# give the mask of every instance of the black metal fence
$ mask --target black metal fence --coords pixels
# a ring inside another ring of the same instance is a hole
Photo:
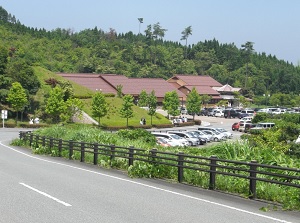
[[[134,161],[141,161],[153,164],[157,164],[176,167],[178,175],[178,182],[184,182],[184,170],[191,170],[203,172],[209,174],[209,189],[214,190],[216,187],[216,177],[219,175],[236,177],[248,180],[249,184],[249,197],[253,199],[256,198],[256,183],[259,181],[280,185],[284,185],[289,187],[300,188],[300,169],[282,167],[278,166],[260,164],[255,161],[248,162],[244,162],[220,159],[215,156],[209,157],[194,156],[182,153],[175,154],[177,153],[164,152],[153,149],[149,151],[132,147],[124,147],[113,145],[106,145],[95,143],[77,142],[36,135],[31,132],[20,131],[19,136],[21,140],[29,141],[30,145],[41,146],[52,148],[58,148],[58,156],[62,156],[62,151],[67,151],[68,153],[69,159],[73,159],[74,151],[77,151],[80,155],[80,161],[85,163],[85,155],[88,153],[93,154],[93,164],[98,165],[98,155],[104,155],[111,161],[118,157],[123,158],[128,160],[128,166],[134,165]]]

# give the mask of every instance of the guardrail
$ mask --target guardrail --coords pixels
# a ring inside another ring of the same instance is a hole
[[[67,150],[68,152],[69,159],[73,159],[74,151],[80,153],[80,162],[85,162],[85,154],[88,153],[93,154],[93,164],[98,165],[98,155],[103,155],[108,157],[112,162],[116,157],[127,159],[128,161],[128,166],[134,165],[134,161],[141,161],[156,164],[177,167],[178,182],[182,183],[184,180],[184,170],[191,170],[209,173],[209,189],[213,191],[216,187],[216,177],[219,175],[236,177],[245,179],[249,181],[249,198],[254,199],[256,198],[256,184],[258,181],[298,188],[300,188],[300,169],[282,167],[278,166],[260,164],[255,161],[247,162],[243,162],[230,160],[220,159],[215,156],[209,157],[194,156],[182,153],[174,153],[158,151],[157,149],[147,150],[130,147],[124,147],[113,145],[106,145],[95,143],[77,142],[36,135],[31,132],[26,132],[22,131],[18,133],[21,140],[29,141],[30,146],[41,146],[58,149],[58,156],[62,156],[62,151]]]

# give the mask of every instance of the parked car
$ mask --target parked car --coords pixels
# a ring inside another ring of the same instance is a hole
[[[253,123],[250,121],[240,121],[239,126],[239,131],[241,132],[245,132],[246,126],[248,123],[248,126]]]
[[[173,134],[175,134],[181,137],[186,139],[189,143],[190,146],[196,146],[200,144],[200,142],[198,138],[192,134],[187,132],[177,131],[168,131],[168,133]]]
[[[173,146],[188,146],[189,144],[187,140],[178,136],[174,134],[163,133],[157,132],[150,132],[156,137],[162,137],[166,139],[167,139],[168,143],[169,143]]]
[[[214,114],[213,108],[208,108],[207,111],[207,116],[213,116]]]
[[[236,122],[232,124],[232,131],[238,131],[239,129],[239,122]]]
[[[215,128],[209,127],[198,127],[198,130],[205,131],[203,130],[208,130],[213,132],[217,134],[221,134],[221,137],[225,139],[227,138],[226,134],[224,134],[224,133],[219,131]]]
[[[202,108],[201,111],[196,115],[207,116],[208,110],[207,108]]]
[[[168,142],[166,138],[160,137],[156,137],[156,141],[158,145],[165,147],[169,147],[172,146],[171,143]]]
[[[255,127],[251,128],[253,130],[257,130],[271,128],[275,126],[275,123],[261,122],[262,123],[258,123]]]
[[[238,117],[241,119],[245,117],[251,116],[252,118],[255,114],[255,112],[256,111],[252,110],[248,109],[250,110],[241,110],[239,113]]]
[[[233,136],[234,135],[230,132],[229,132],[223,128],[217,128],[215,129],[226,135],[227,138],[232,138]]]
[[[211,135],[215,142],[216,141],[220,141],[225,140],[224,136],[220,133],[217,133],[213,131],[209,130],[203,130],[203,132],[209,135]]]
[[[214,112],[214,116],[217,117],[224,117],[224,114],[222,110],[215,110]]]
[[[180,107],[180,112],[182,115],[186,115],[187,113],[187,109],[184,107]]]
[[[252,116],[249,116],[241,118],[240,122],[241,121],[252,121],[253,117]]]
[[[207,142],[209,142],[213,141],[213,140],[212,136],[204,133],[203,131],[199,130],[192,130],[196,132],[197,132],[201,135],[206,138]]]
[[[192,134],[198,138],[199,140],[199,144],[202,145],[206,144],[208,140],[206,140],[208,139],[199,133],[200,132],[194,131],[186,131]]]
[[[225,109],[224,112],[224,118],[238,118],[240,110],[229,108],[230,109]]]

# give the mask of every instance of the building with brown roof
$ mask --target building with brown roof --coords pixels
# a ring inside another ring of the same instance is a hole
[[[166,93],[172,91],[176,91],[179,97],[182,101],[186,101],[185,94],[178,90],[171,84],[167,82],[161,78],[129,78],[123,75],[107,74],[66,74],[62,73],[58,75],[60,75],[68,80],[72,81],[88,88],[95,91],[100,90],[105,93],[112,93],[117,94],[117,86],[120,85],[122,86],[122,92],[124,95],[129,94],[133,96],[137,99],[142,90],[145,90],[149,94],[153,90],[154,90],[158,103],[162,102]]]
[[[211,77],[209,76],[189,75],[178,74],[167,80],[167,81],[175,87],[186,95],[194,88],[195,88],[200,95],[208,95],[212,97],[212,99],[210,103],[216,103],[221,100],[222,100],[221,94],[216,90],[213,88],[215,87],[219,88],[223,86],[223,85]]]
[[[166,93],[172,91],[176,91],[183,105],[186,100],[186,97],[194,87],[200,95],[208,95],[212,97],[211,104],[214,104],[223,99],[232,103],[234,99],[233,92],[241,90],[238,88],[234,88],[229,85],[223,85],[211,77],[209,76],[187,75],[179,74],[181,75],[176,75],[166,81],[161,78],[129,78],[123,75],[109,74],[92,74],[82,73],[72,74],[60,73],[60,75],[66,79],[86,87],[94,91],[99,90],[105,93],[110,93],[117,94],[117,86],[122,86],[122,93],[132,95],[136,100],[143,89],[149,94],[154,89],[159,105],[162,102]]]

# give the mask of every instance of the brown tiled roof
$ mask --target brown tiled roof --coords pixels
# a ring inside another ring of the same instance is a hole
[[[208,95],[220,95],[220,93],[209,86],[202,86],[196,85],[198,86],[190,85],[186,85],[185,87],[191,91],[195,86],[196,91],[201,95],[207,94]]]
[[[171,84],[167,82],[161,78],[129,78],[125,76],[121,75],[109,74],[85,74],[80,73],[76,74],[58,74],[69,80],[84,86],[92,90],[101,89],[105,93],[116,93],[116,89],[118,85],[122,85],[122,90],[123,94],[139,95],[143,89],[149,94],[154,89],[156,97],[163,98],[166,92],[173,91],[175,90],[178,94],[179,97],[185,97],[185,95]]]
[[[106,93],[116,93],[116,89],[104,81],[103,79],[99,78],[99,74],[85,74],[87,73],[81,74],[83,73],[71,74],[59,73],[58,75],[62,76],[63,77],[68,80],[72,81],[78,84],[86,87],[92,90],[100,90]]]
[[[192,85],[197,86],[195,85],[203,86],[218,87],[222,87],[223,85],[211,77],[209,76],[190,75],[179,74],[175,75],[171,78],[168,81],[171,79],[177,79],[182,81],[186,84],[183,85]]]
[[[165,81],[164,79],[160,78],[127,78],[126,76],[118,75],[100,75],[100,77],[104,79],[106,82],[110,83],[114,86],[121,85],[123,86],[122,91],[125,94],[138,95],[140,94],[142,90],[144,90],[148,93],[150,93],[153,89],[155,92],[156,97],[164,97],[165,93],[170,91],[174,91],[174,90],[178,93],[179,97],[184,97],[184,94],[176,89],[173,85]]]

